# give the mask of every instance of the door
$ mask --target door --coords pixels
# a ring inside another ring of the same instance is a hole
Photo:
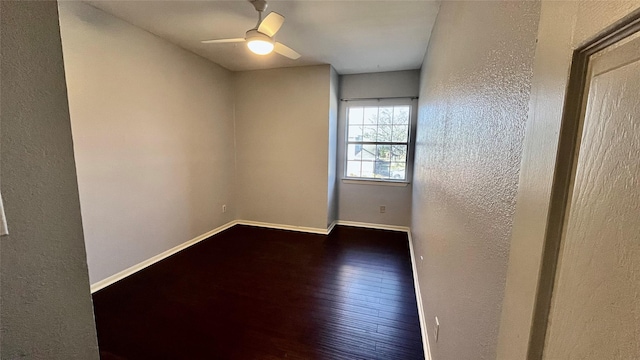
[[[640,34],[636,33],[614,42],[586,58],[586,75],[583,85],[582,110],[578,122],[571,173],[565,195],[564,210],[557,264],[544,343],[543,358],[551,360],[564,359],[588,360],[593,359],[640,359]]]

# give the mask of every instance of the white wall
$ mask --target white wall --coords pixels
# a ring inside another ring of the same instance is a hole
[[[60,20],[80,196],[91,282],[96,282],[235,219],[234,182],[234,147],[232,75],[229,71],[97,9],[80,2],[59,2]],[[227,214],[221,211],[222,203],[228,206]]]
[[[1,144],[1,189],[9,227],[9,236],[1,236],[1,297],[0,302],[1,344],[0,359],[98,359],[98,347],[90,293],[75,166],[56,3],[33,1],[1,1],[0,6],[0,35],[2,39],[0,51],[0,79],[2,90],[0,94]]]
[[[237,170],[238,218],[242,220],[280,224],[326,230],[328,217],[328,158],[331,66],[327,65],[252,71],[235,73],[235,102]]]
[[[527,115],[540,3],[525,1],[461,2],[442,2],[422,70],[413,195],[412,230],[416,257],[424,256],[424,261],[418,261],[418,274],[429,333],[430,348],[434,359],[478,360],[495,359],[501,306],[503,297],[523,138]],[[433,328],[435,315],[440,319],[439,341],[435,343]]]
[[[603,30],[639,8],[640,1],[614,1],[572,2],[542,1],[542,5],[532,85],[532,96],[523,152],[522,171],[520,178],[516,212],[514,221],[507,280],[501,321],[498,360],[526,360],[532,326],[535,300],[543,251],[560,128],[573,50]],[[555,333],[558,346],[555,351],[570,350],[571,342],[567,341],[573,334]],[[597,340],[604,339],[611,326],[618,327],[616,322],[594,327]],[[579,349],[589,351],[593,350],[587,346]],[[601,330],[604,336],[596,335]],[[599,346],[596,341],[591,346]]]
[[[346,143],[346,103],[341,101],[340,106],[338,129],[338,158],[337,163],[339,180],[338,185],[339,198],[338,202],[339,206],[338,215],[339,220],[398,226],[409,226],[411,218],[411,200],[412,188],[411,181],[405,186],[393,186],[382,183],[365,182],[359,183],[343,182],[345,168],[344,162]],[[346,75],[340,76],[340,98],[348,98],[418,97],[419,92],[420,70],[415,70]],[[414,101],[413,127],[411,137],[415,136],[416,101]],[[382,204],[386,207],[385,213],[380,213],[379,209]]]

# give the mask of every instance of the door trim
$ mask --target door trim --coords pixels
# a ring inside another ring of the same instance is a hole
[[[541,360],[543,353],[552,297],[567,206],[572,190],[571,185],[577,163],[577,149],[582,128],[581,118],[585,108],[585,102],[588,92],[584,90],[588,79],[589,63],[590,56],[640,31],[640,13],[634,13],[628,18],[614,25],[574,51],[562,118],[551,193],[550,205],[548,214],[542,258],[535,301],[532,327],[527,355],[527,360]]]

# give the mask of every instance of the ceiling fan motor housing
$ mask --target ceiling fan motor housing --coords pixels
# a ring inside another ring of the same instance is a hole
[[[254,41],[263,41],[268,42],[273,44],[274,42],[273,38],[270,37],[265,34],[262,33],[255,29],[251,29],[246,32],[245,38],[247,42]]]

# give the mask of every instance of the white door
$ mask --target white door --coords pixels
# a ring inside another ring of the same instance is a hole
[[[546,336],[543,358],[550,360],[578,359],[583,360],[640,359],[640,38],[637,34],[618,42],[591,56],[585,91],[587,95],[582,128],[578,143],[578,155],[566,214]]]

